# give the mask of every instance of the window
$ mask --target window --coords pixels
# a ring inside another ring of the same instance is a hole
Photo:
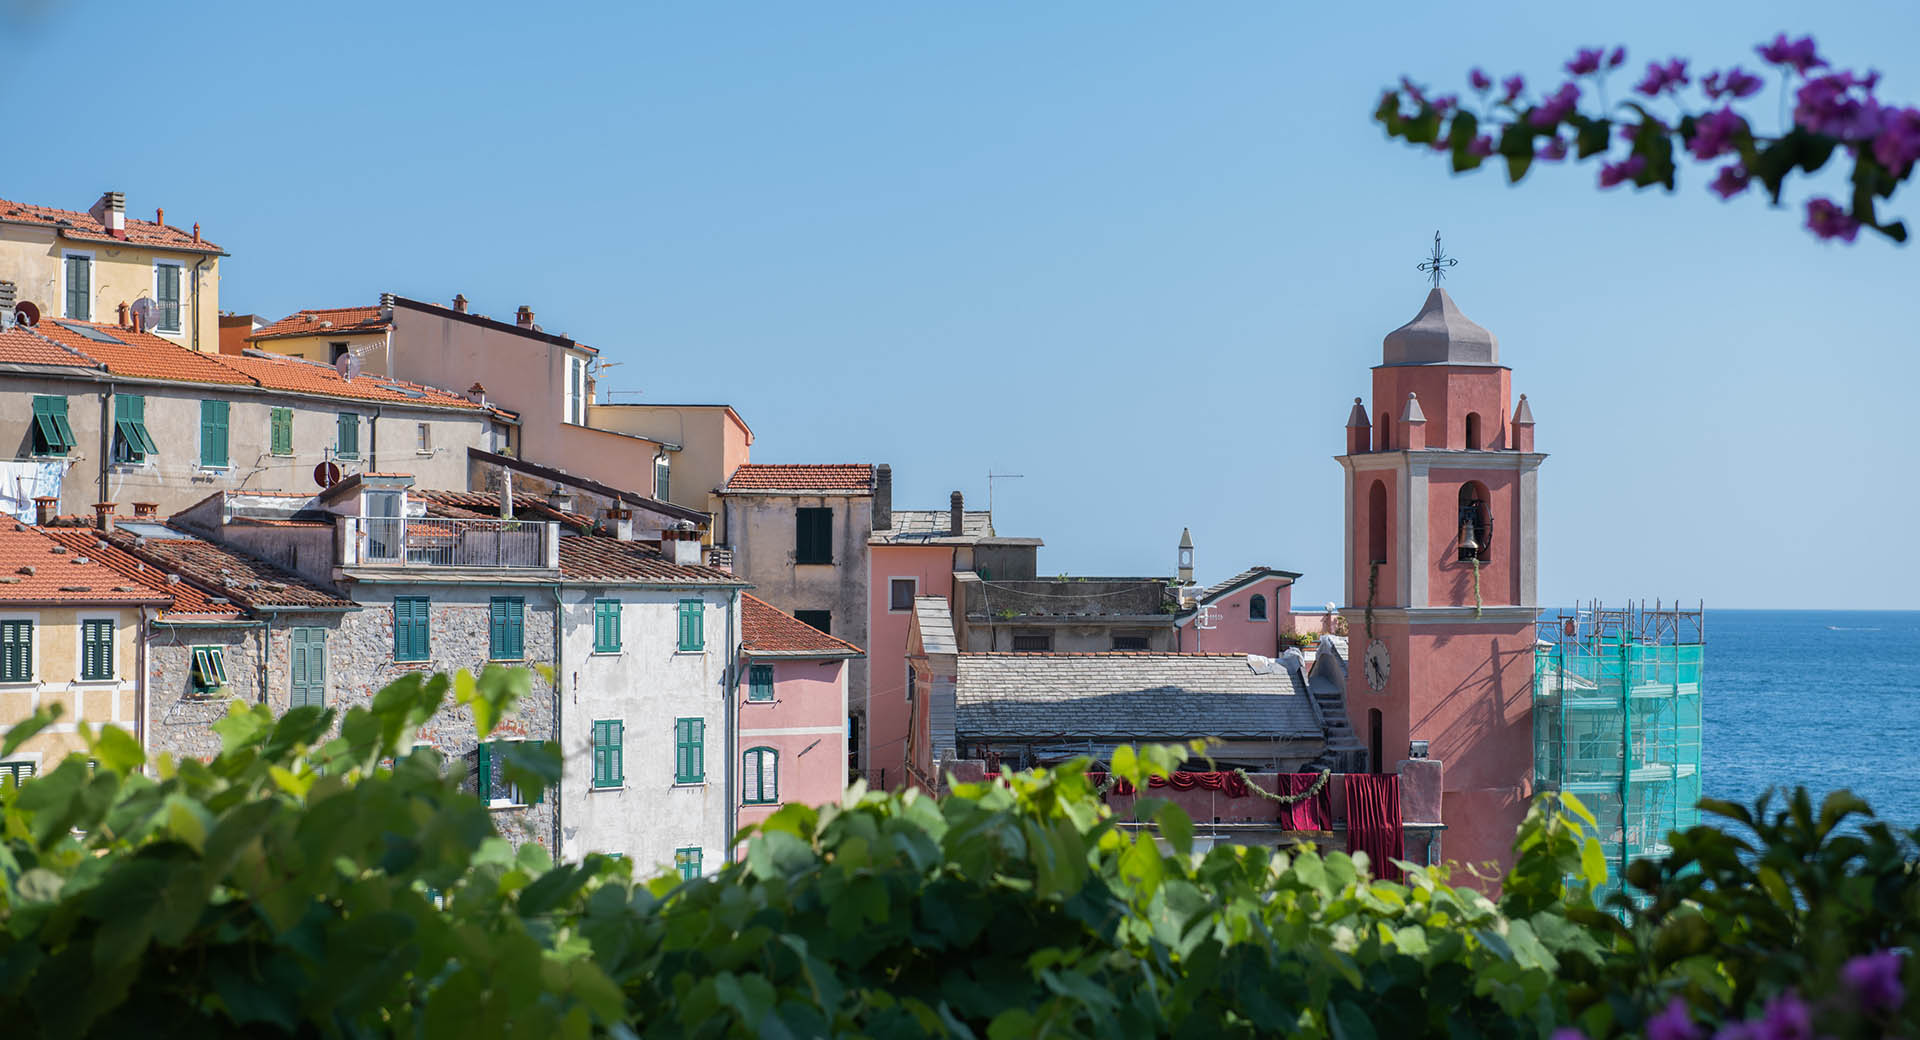
[[[77,445],[77,440],[68,421],[68,399],[64,396],[35,395],[33,399],[32,455],[41,456],[62,456]]]
[[[668,501],[670,494],[670,461],[664,454],[655,459],[654,468],[654,499],[661,501]]]
[[[675,723],[675,782],[681,784],[704,783],[704,718],[678,718]]]
[[[176,263],[156,262],[154,270],[154,295],[157,306],[156,331],[178,333],[181,329],[181,284],[182,266]]]
[[[675,850],[675,866],[682,880],[692,880],[698,878],[702,872],[703,849],[697,847],[683,847]]]
[[[914,598],[917,591],[917,578],[895,578],[890,580],[889,593],[889,610],[893,612],[912,611]]]
[[[427,661],[430,655],[428,612],[428,597],[396,597],[394,601],[394,660],[398,662]]]
[[[228,677],[225,667],[222,647],[214,646],[192,647],[192,661],[190,671],[190,684],[193,692],[203,694],[217,693],[228,685]]]
[[[1469,413],[1465,419],[1465,446],[1467,450],[1479,450],[1482,446],[1481,439],[1481,423],[1480,416],[1476,413]]]
[[[490,660],[518,660],[524,658],[524,599],[520,597],[492,597],[490,603]]]
[[[517,807],[531,804],[516,784],[506,777],[505,763],[510,751],[509,746],[520,741],[493,741],[479,743],[474,754],[475,766],[474,773],[476,793],[482,802],[492,807]],[[537,803],[542,799],[535,797],[532,802]]]
[[[277,456],[290,456],[293,452],[293,435],[292,430],[293,414],[291,409],[277,407],[270,410],[270,453]]]
[[[793,612],[796,619],[826,634],[831,634],[831,610],[798,610]]]
[[[416,451],[420,454],[432,454],[433,450],[432,443],[430,424],[422,422],[417,424],[417,444]]]
[[[325,707],[326,671],[326,629],[314,627],[296,627],[291,630],[290,694],[289,707],[294,708],[306,706]]]
[[[1391,450],[1391,436],[1390,417],[1386,411],[1379,412],[1376,434],[1377,450],[1383,452]]]
[[[91,321],[91,272],[92,256],[84,254],[66,254],[65,259],[65,318]]]
[[[619,599],[596,599],[594,603],[594,626],[593,631],[594,653],[618,653],[621,649],[621,619],[622,605]]]
[[[0,784],[10,781],[17,787],[35,775],[36,767],[33,762],[21,760],[0,762]]]
[[[329,364],[337,363],[341,357],[350,352],[350,345],[346,342],[330,342],[328,360]]]
[[[1150,647],[1150,641],[1148,636],[1136,634],[1128,634],[1124,635],[1114,635],[1111,648],[1116,651],[1147,651]]]
[[[1491,560],[1490,547],[1493,528],[1487,489],[1477,481],[1470,481],[1462,486],[1458,494],[1459,511],[1458,515],[1459,533],[1458,562],[1485,561]]]
[[[746,751],[743,756],[742,783],[744,804],[772,804],[778,802],[778,754],[773,748],[757,747]]]
[[[755,664],[749,668],[749,701],[767,702],[774,700],[774,670],[771,665]]]
[[[200,439],[200,462],[203,467],[222,468],[229,464],[229,401],[203,400],[201,404]]]
[[[116,394],[114,407],[115,431],[113,442],[113,456],[115,461],[137,463],[145,461],[148,455],[157,453],[157,448],[144,423],[144,397],[140,395]]]
[[[345,459],[358,459],[359,453],[360,415],[343,412],[338,415],[338,428],[335,453],[337,457]]]
[[[574,425],[585,425],[587,404],[585,383],[586,363],[584,358],[568,354],[566,358],[566,372],[563,390],[563,420]]]
[[[827,565],[833,562],[832,544],[833,510],[828,507],[805,507],[796,509],[796,537],[795,560],[796,564],[816,564]]]
[[[1049,652],[1052,648],[1051,634],[1044,632],[1016,632],[1012,638],[1012,649],[1016,652]]]
[[[1376,479],[1370,487],[1368,497],[1368,562],[1382,565],[1387,562],[1388,539],[1387,532],[1387,497],[1384,482]]]
[[[595,720],[592,724],[592,785],[596,788],[617,788],[624,784],[623,762],[623,720]]]
[[[697,652],[704,649],[704,602],[699,599],[683,599],[678,602],[677,615],[677,650],[684,652]]]
[[[1369,772],[1377,774],[1384,772],[1384,746],[1383,715],[1379,709],[1368,709],[1369,748]]]
[[[0,682],[16,683],[32,681],[34,675],[33,648],[33,622],[29,620],[0,621]]]
[[[861,738],[863,717],[858,714],[849,714],[847,721],[848,772],[850,777],[859,775],[862,746]]]
[[[115,670],[114,639],[114,621],[110,619],[89,619],[82,622],[82,647],[80,675],[82,680],[91,681],[111,680]]]
[[[1268,620],[1268,605],[1265,596],[1260,594],[1255,594],[1249,599],[1248,614],[1249,620],[1256,621],[1263,621]]]

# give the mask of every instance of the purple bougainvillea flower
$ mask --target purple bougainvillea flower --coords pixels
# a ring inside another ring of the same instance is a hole
[[[1702,82],[1705,92],[1710,99],[1717,100],[1725,95],[1738,99],[1749,97],[1763,88],[1764,82],[1760,77],[1751,74],[1736,66],[1722,72],[1714,72],[1707,75]]]
[[[1881,127],[1873,145],[1873,156],[1896,177],[1904,175],[1913,162],[1920,159],[1920,108],[1884,108],[1881,113]]]
[[[1714,1034],[1714,1040],[1760,1040],[1759,1024],[1750,1022],[1736,1022],[1726,1024]]]
[[[1721,167],[1714,181],[1710,184],[1710,188],[1724,200],[1729,199],[1745,191],[1750,186],[1751,176],[1742,163],[1735,162]]]
[[[1551,1040],[1588,1040],[1581,1030],[1571,1027],[1562,1027],[1551,1033]]]
[[[1687,1005],[1683,999],[1675,997],[1664,1010],[1649,1019],[1647,1026],[1647,1040],[1701,1040],[1704,1031],[1694,1021]]]
[[[1488,135],[1479,135],[1469,143],[1468,150],[1470,154],[1483,158],[1492,156],[1495,150],[1492,138]]]
[[[1686,69],[1686,60],[1678,58],[1674,58],[1663,64],[1658,62],[1649,63],[1647,73],[1640,83],[1636,84],[1634,89],[1649,97],[1656,97],[1665,92],[1676,91],[1690,82]]]
[[[1705,115],[1696,120],[1694,136],[1689,148],[1696,159],[1711,160],[1734,149],[1738,134],[1746,129],[1746,121],[1726,106],[1719,110]]]
[[[1806,75],[1811,69],[1826,66],[1827,62],[1818,56],[1811,36],[1790,42],[1785,34],[1781,33],[1770,43],[1757,46],[1756,53],[1769,64],[1793,68],[1802,75]]]
[[[1508,77],[1501,82],[1505,93],[1503,100],[1507,102],[1512,102],[1524,91],[1525,85],[1524,79],[1519,73]]]
[[[1790,991],[1768,1001],[1756,1033],[1757,1040],[1814,1040],[1811,1008],[1795,993]],[[1845,236],[1848,241],[1854,240],[1850,230]]]
[[[1400,87],[1416,105],[1425,105],[1426,99],[1423,90],[1404,76],[1400,80]]]
[[[1568,153],[1568,144],[1563,138],[1553,137],[1536,149],[1535,157],[1540,160],[1547,161],[1559,161],[1565,159]]]
[[[1476,67],[1469,72],[1469,84],[1475,91],[1484,92],[1492,87],[1492,81],[1481,68]]]
[[[1443,116],[1458,106],[1458,95],[1448,94],[1436,98],[1432,100],[1433,107]]]
[[[1576,83],[1569,81],[1560,87],[1529,112],[1529,121],[1532,126],[1542,129],[1551,128],[1572,114],[1576,107],[1580,94],[1580,89]]]
[[[1621,183],[1634,179],[1644,171],[1646,164],[1645,156],[1633,155],[1620,162],[1603,164],[1599,174],[1599,186],[1603,189],[1611,188]]]
[[[1840,238],[1850,243],[1854,241],[1860,224],[1830,199],[1821,197],[1810,200],[1807,206],[1807,218],[1806,227],[1818,237],[1825,239]]]
[[[1905,991],[1901,981],[1901,957],[1896,951],[1888,950],[1853,958],[1843,967],[1842,980],[1857,1000],[1862,1011],[1874,1015],[1896,1010],[1905,1002]]]
[[[1626,60],[1627,52],[1625,46],[1616,46],[1607,59],[1607,68],[1612,69],[1620,67]]]
[[[1796,93],[1795,124],[1817,133],[1849,139],[1869,138],[1878,133],[1882,122],[1882,108],[1869,93],[1855,93],[1857,88],[1864,88],[1866,81],[1856,77],[1849,71],[1810,78]]]
[[[1565,66],[1569,74],[1576,76],[1590,75],[1599,71],[1604,54],[1603,48],[1580,48],[1573,59],[1567,62]]]

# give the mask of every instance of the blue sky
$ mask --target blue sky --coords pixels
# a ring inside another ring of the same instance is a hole
[[[1448,285],[1464,311],[1494,331],[1540,422],[1543,598],[1703,597],[1710,606],[1917,607],[1914,248],[1815,243],[1794,210],[1769,212],[1756,196],[1721,205],[1694,175],[1674,195],[1595,191],[1592,167],[1552,168],[1512,189],[1492,172],[1454,178],[1436,160],[1388,141],[1368,117],[1380,89],[1402,73],[1451,88],[1474,63],[1548,84],[1577,45],[1626,42],[1636,71],[1649,57],[1692,56],[1697,70],[1752,58],[1750,44],[1782,30],[1814,33],[1831,59],[1884,72],[1883,97],[1920,101],[1920,9],[1910,4],[1538,4],[781,4],[465,5],[442,12],[397,5],[74,4],[0,5],[9,56],[0,73],[15,128],[0,197],[83,209],[109,187],[226,246],[222,306],[275,317],[301,307],[370,303],[384,289],[503,315],[531,304],[543,325],[603,348],[618,399],[731,401],[755,428],[757,461],[891,461],[899,506],[940,507],[954,488],[983,503],[988,469],[1025,474],[995,489],[1000,532],[1044,537],[1043,572],[1169,573],[1181,527],[1192,527],[1203,580],[1261,562],[1303,572],[1297,605],[1339,598],[1342,422],[1387,332],[1416,313],[1425,289],[1415,268],[1437,227],[1462,263]],[[1893,211],[1920,221],[1913,194]]]

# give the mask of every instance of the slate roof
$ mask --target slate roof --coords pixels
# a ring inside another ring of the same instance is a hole
[[[152,526],[166,532],[166,537],[137,537],[119,529],[107,536],[111,545],[149,564],[180,575],[184,580],[248,609],[352,609],[355,604],[307,580],[233,548],[202,539],[170,524]]]
[[[271,339],[316,336],[349,336],[384,332],[392,327],[391,322],[383,317],[379,307],[348,307],[342,308],[304,309],[263,327],[248,338],[249,342]]]
[[[723,489],[727,492],[763,492],[786,493],[871,494],[874,488],[874,467],[870,464],[744,464],[736,469]]]
[[[1209,602],[1229,593],[1250,583],[1272,576],[1276,576],[1291,579],[1298,579],[1301,575],[1297,573],[1280,570],[1263,565],[1258,565],[1212,586],[1201,592],[1198,597],[1199,602]]]
[[[927,654],[955,654],[959,649],[952,622],[950,603],[943,597],[927,596],[914,598],[914,612],[920,635],[922,651]]]
[[[812,626],[750,594],[743,594],[741,600],[742,634],[742,649],[747,656],[818,657],[864,657],[863,651],[854,644],[820,631]]]
[[[0,522],[0,603],[166,605],[170,598],[34,528],[17,522]]]
[[[1258,675],[1242,654],[1103,653],[1053,654],[964,653],[958,656],[956,733],[970,740],[1070,738],[1109,741],[1182,740],[1208,736],[1235,739],[1324,739],[1302,684],[1284,669]]]
[[[125,239],[114,237],[102,222],[89,212],[66,210],[0,199],[0,221],[40,225],[55,229],[64,237],[82,241],[129,244],[186,251],[217,254],[223,252],[220,247],[204,239],[195,241],[191,233],[171,226],[125,216]]]
[[[171,602],[155,619],[162,622],[229,622],[246,619],[245,611],[226,596],[217,597],[184,580],[168,581],[170,571],[149,564],[124,548],[109,541],[96,528],[76,526],[47,526],[39,529],[48,537],[114,570],[132,581],[168,598]]]
[[[972,542],[995,537],[989,511],[963,511],[961,533],[957,538],[951,534],[951,511],[933,510],[896,510],[892,511],[890,528],[872,530],[869,544],[934,544],[952,542]]]
[[[571,582],[635,583],[697,587],[752,587],[749,583],[727,572],[702,565],[679,565],[670,562],[650,544],[603,537],[564,535],[560,538],[560,570],[564,579]]]

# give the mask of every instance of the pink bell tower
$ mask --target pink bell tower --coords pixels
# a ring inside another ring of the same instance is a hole
[[[1345,472],[1347,515],[1344,616],[1349,630],[1348,714],[1375,772],[1392,772],[1408,757],[1431,757],[1444,767],[1442,859],[1503,871],[1510,865],[1513,835],[1527,808],[1533,772],[1532,686],[1537,600],[1537,469],[1545,456],[1533,450],[1533,418],[1524,395],[1510,408],[1510,369],[1499,363],[1497,338],[1462,314],[1446,291],[1435,285],[1415,319],[1384,337],[1382,363],[1373,368],[1372,407],[1356,398],[1347,426],[1346,453],[1338,458]]]

